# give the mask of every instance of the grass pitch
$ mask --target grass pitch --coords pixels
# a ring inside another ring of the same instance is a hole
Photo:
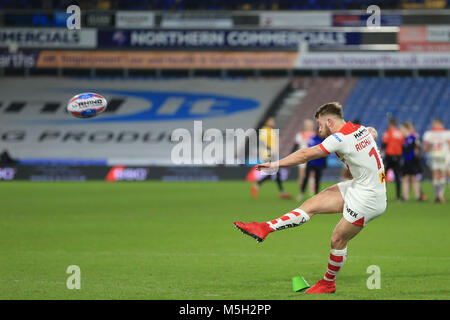
[[[292,291],[291,277],[301,275],[312,285],[324,275],[328,259],[331,233],[342,215],[317,215],[303,226],[273,233],[260,245],[234,228],[233,221],[266,221],[280,216],[298,206],[295,200],[281,200],[277,198],[276,184],[269,182],[262,187],[258,201],[251,198],[248,184],[244,182],[194,183],[165,183],[159,182],[121,183],[88,182],[82,183],[56,183],[2,182],[0,186],[0,299],[283,299],[450,299],[450,204],[444,204],[389,201],[387,211],[380,217],[372,221],[348,246],[348,259],[337,279],[337,292],[332,295],[306,295]],[[67,275],[66,270],[69,265],[78,265],[81,270],[81,290],[69,290],[66,286]],[[367,269],[372,264],[381,268],[381,289],[369,290],[365,284],[369,276]],[[295,182],[287,182],[286,190],[295,195],[297,188]],[[424,184],[425,193],[432,199],[431,184]],[[389,185],[389,197],[393,199],[393,185]]]

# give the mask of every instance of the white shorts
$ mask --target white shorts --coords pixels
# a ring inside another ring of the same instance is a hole
[[[299,164],[298,167],[302,168],[306,168],[307,164],[308,163],[302,163],[304,164]]]
[[[350,180],[338,183],[338,186],[344,201],[343,215],[346,220],[351,223],[363,227],[371,220],[379,216],[386,210],[387,202],[386,194],[382,193],[376,196],[364,196],[352,186],[354,180]]]
[[[447,169],[446,158],[444,157],[431,157],[429,158],[430,162],[430,166],[431,170],[445,170]]]

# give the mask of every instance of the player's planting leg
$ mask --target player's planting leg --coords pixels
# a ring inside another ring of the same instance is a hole
[[[333,232],[331,243],[331,248],[326,271],[324,277],[320,280],[312,287],[305,292],[308,293],[334,293],[336,290],[335,280],[339,272],[346,262],[347,256],[347,247],[348,241],[357,235],[362,229],[362,227],[354,225],[349,222],[343,217]]]

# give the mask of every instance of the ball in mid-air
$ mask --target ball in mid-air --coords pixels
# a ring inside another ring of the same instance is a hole
[[[67,107],[67,111],[74,116],[80,118],[90,118],[96,116],[105,111],[107,106],[107,102],[105,98],[99,94],[93,93],[81,93],[71,98],[68,103]]]

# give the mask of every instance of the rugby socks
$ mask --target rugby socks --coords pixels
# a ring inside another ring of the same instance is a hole
[[[281,230],[287,228],[300,226],[306,222],[310,219],[309,215],[304,211],[298,208],[289,212],[277,219],[270,221],[266,222],[273,230],[274,231]]]
[[[446,183],[446,182],[445,178],[441,178],[443,179],[439,180],[439,196],[443,198],[445,193]]]
[[[432,183],[433,187],[433,191],[436,199],[438,197],[439,193],[439,181],[435,180],[434,179]]]
[[[445,190],[446,184],[445,178],[443,179],[433,181],[433,189],[435,196],[435,198],[440,197],[444,197]]]
[[[347,247],[341,250],[331,249],[329,258],[328,263],[327,271],[323,279],[327,281],[334,281],[338,273],[344,264],[346,260],[347,254]]]

